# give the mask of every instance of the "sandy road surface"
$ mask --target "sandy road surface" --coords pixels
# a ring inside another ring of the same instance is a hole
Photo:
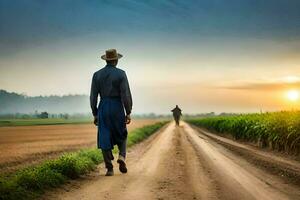
[[[0,127],[0,172],[9,172],[27,165],[34,164],[41,161],[41,160],[56,157],[65,152],[72,151],[88,147],[96,146],[96,127],[92,124],[69,124],[65,125],[50,125],[28,126],[4,127]],[[128,127],[129,131],[146,125],[152,124],[158,121],[153,119],[133,119],[132,123]]]
[[[195,130],[187,124],[183,122],[180,127],[176,127],[174,123],[171,123],[142,143],[132,148],[128,155],[127,163],[129,170],[128,174],[124,175],[119,173],[116,165],[114,177],[104,177],[105,170],[102,165],[97,171],[80,180],[74,181],[60,189],[56,189],[46,194],[42,199],[157,199],[263,199],[300,199],[300,192],[299,185],[290,183],[285,181],[281,177],[273,175],[251,164],[244,158],[232,152],[228,149],[216,142],[205,134]],[[300,172],[298,163],[291,162],[290,165],[294,167],[293,170]]]

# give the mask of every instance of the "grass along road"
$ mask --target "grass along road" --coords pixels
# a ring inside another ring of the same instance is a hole
[[[0,199],[10,200],[21,199],[32,199],[39,196],[46,189],[59,186],[69,179],[74,179],[91,171],[103,160],[102,155],[98,149],[94,148],[77,151],[79,152],[67,153],[54,160],[48,160],[38,165],[29,167],[18,171],[9,175],[4,175],[0,176]],[[159,122],[151,125],[144,126],[131,132],[128,136],[128,147],[129,147],[139,142],[154,133],[168,122]]]
[[[56,125],[30,126],[4,127],[0,127],[0,172],[11,172],[23,167],[41,162],[42,160],[55,158],[65,152],[75,151],[84,148],[95,147],[96,145],[97,134],[96,133],[97,129],[93,124],[89,123],[90,124],[78,124]],[[135,129],[158,122],[160,120],[148,119],[133,119],[131,124],[128,127],[129,132]]]
[[[144,142],[141,143],[130,150],[127,161],[128,169],[128,174],[123,175],[116,171],[116,175],[112,177],[104,177],[105,171],[102,166],[96,171],[85,179],[73,182],[64,187],[46,194],[43,199],[110,199],[175,199],[231,199],[263,199],[267,200],[286,199],[300,199],[300,190],[299,185],[287,181],[279,175],[275,175],[263,169],[257,167],[255,164],[248,162],[247,158],[240,156],[208,137],[204,133],[200,132],[183,122],[180,127],[176,127],[174,123],[169,124],[167,128],[152,136]],[[299,163],[293,161],[290,166],[300,175]],[[268,156],[264,159],[268,160]]]
[[[230,135],[237,140],[239,140],[257,143],[260,147],[267,147],[271,149],[296,155],[300,155],[300,111],[283,111],[279,112],[248,114],[244,114],[233,116],[225,116],[213,117],[194,119],[186,120],[190,123],[200,127],[204,127],[211,130],[216,131],[217,134],[226,134]]]

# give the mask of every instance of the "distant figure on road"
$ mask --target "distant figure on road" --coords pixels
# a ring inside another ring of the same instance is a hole
[[[173,112],[173,116],[175,121],[176,121],[176,125],[179,126],[179,124],[180,118],[182,114],[182,111],[178,106],[177,104],[176,107],[172,110],[170,111]]]
[[[117,145],[119,150],[119,156],[117,161],[119,164],[119,170],[123,173],[127,173],[127,168],[125,163],[126,153],[127,129],[125,125],[131,123],[132,98],[129,85],[126,74],[124,71],[116,67],[119,59],[123,56],[114,49],[109,49],[101,58],[107,62],[106,66],[94,73],[92,80],[90,96],[90,103],[93,115],[94,115],[94,123],[98,128],[97,146],[102,150],[105,166],[107,169],[106,176],[113,176],[114,174],[112,162],[110,161],[114,159],[112,152],[114,145]],[[98,108],[97,105],[98,97],[100,94],[100,102]],[[125,116],[124,108],[127,114]]]

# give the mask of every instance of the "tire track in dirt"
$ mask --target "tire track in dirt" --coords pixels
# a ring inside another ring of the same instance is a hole
[[[124,175],[120,174],[117,170],[117,166],[115,166],[115,177],[104,177],[105,169],[101,166],[101,173],[97,172],[91,177],[85,180],[78,181],[69,185],[64,188],[53,191],[45,195],[43,199],[129,199],[179,199],[207,199],[203,197],[208,197],[206,183],[210,181],[207,177],[199,176],[201,168],[198,168],[199,163],[195,152],[188,142],[184,133],[180,128],[176,128],[174,123],[170,123],[167,127],[149,138],[149,139],[133,148],[128,155],[127,163],[128,169],[128,174]]]
[[[300,195],[298,189],[288,184],[284,184],[279,178],[269,174],[253,166],[244,159],[235,155],[227,149],[189,126],[188,124],[182,122],[180,127],[176,127],[174,122],[169,124],[145,141],[135,146],[129,151],[127,160],[128,174],[120,174],[115,163],[115,177],[104,177],[105,169],[100,164],[100,171],[94,172],[81,180],[73,181],[69,184],[46,194],[42,199],[104,199],[108,200],[119,199],[123,199],[127,200],[138,199],[148,200],[153,199],[161,200],[170,199],[180,200],[185,199],[223,199],[227,200],[238,199],[262,199],[266,200],[270,199],[274,200],[279,199],[299,199]]]
[[[255,146],[244,143],[240,143],[236,141],[223,137],[216,135],[218,134],[213,134],[206,130],[198,127],[192,126],[195,129],[202,134],[208,137],[208,138],[224,147],[231,152],[240,157],[245,159],[248,162],[256,167],[268,172],[268,173],[273,175],[278,176],[286,183],[290,185],[291,184],[296,185],[294,186],[300,187],[300,165],[299,161],[296,156],[292,156],[277,152],[271,151],[267,149],[261,149]]]
[[[201,160],[211,171],[212,176],[215,181],[216,186],[219,190],[219,199],[262,199],[266,200],[287,199],[300,199],[299,188],[296,188],[292,185],[288,185],[278,178],[267,173],[253,166],[241,157],[236,156],[222,146],[213,141],[209,138],[192,128],[187,124],[183,122],[183,127],[195,149],[196,149]]]

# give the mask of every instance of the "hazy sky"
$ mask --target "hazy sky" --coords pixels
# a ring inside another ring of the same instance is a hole
[[[126,71],[131,85],[134,101],[134,113],[150,112],[167,113],[176,104],[180,105],[185,112],[195,113],[200,112],[247,112],[296,108],[300,106],[299,100],[291,101],[285,97],[289,91],[300,91],[300,1],[296,0],[158,0],[121,0],[117,1],[107,0],[0,0],[0,88],[29,95],[74,94],[89,94],[91,77],[94,72],[106,64],[99,58],[107,48],[115,48],[125,56],[119,62],[119,67]]]

